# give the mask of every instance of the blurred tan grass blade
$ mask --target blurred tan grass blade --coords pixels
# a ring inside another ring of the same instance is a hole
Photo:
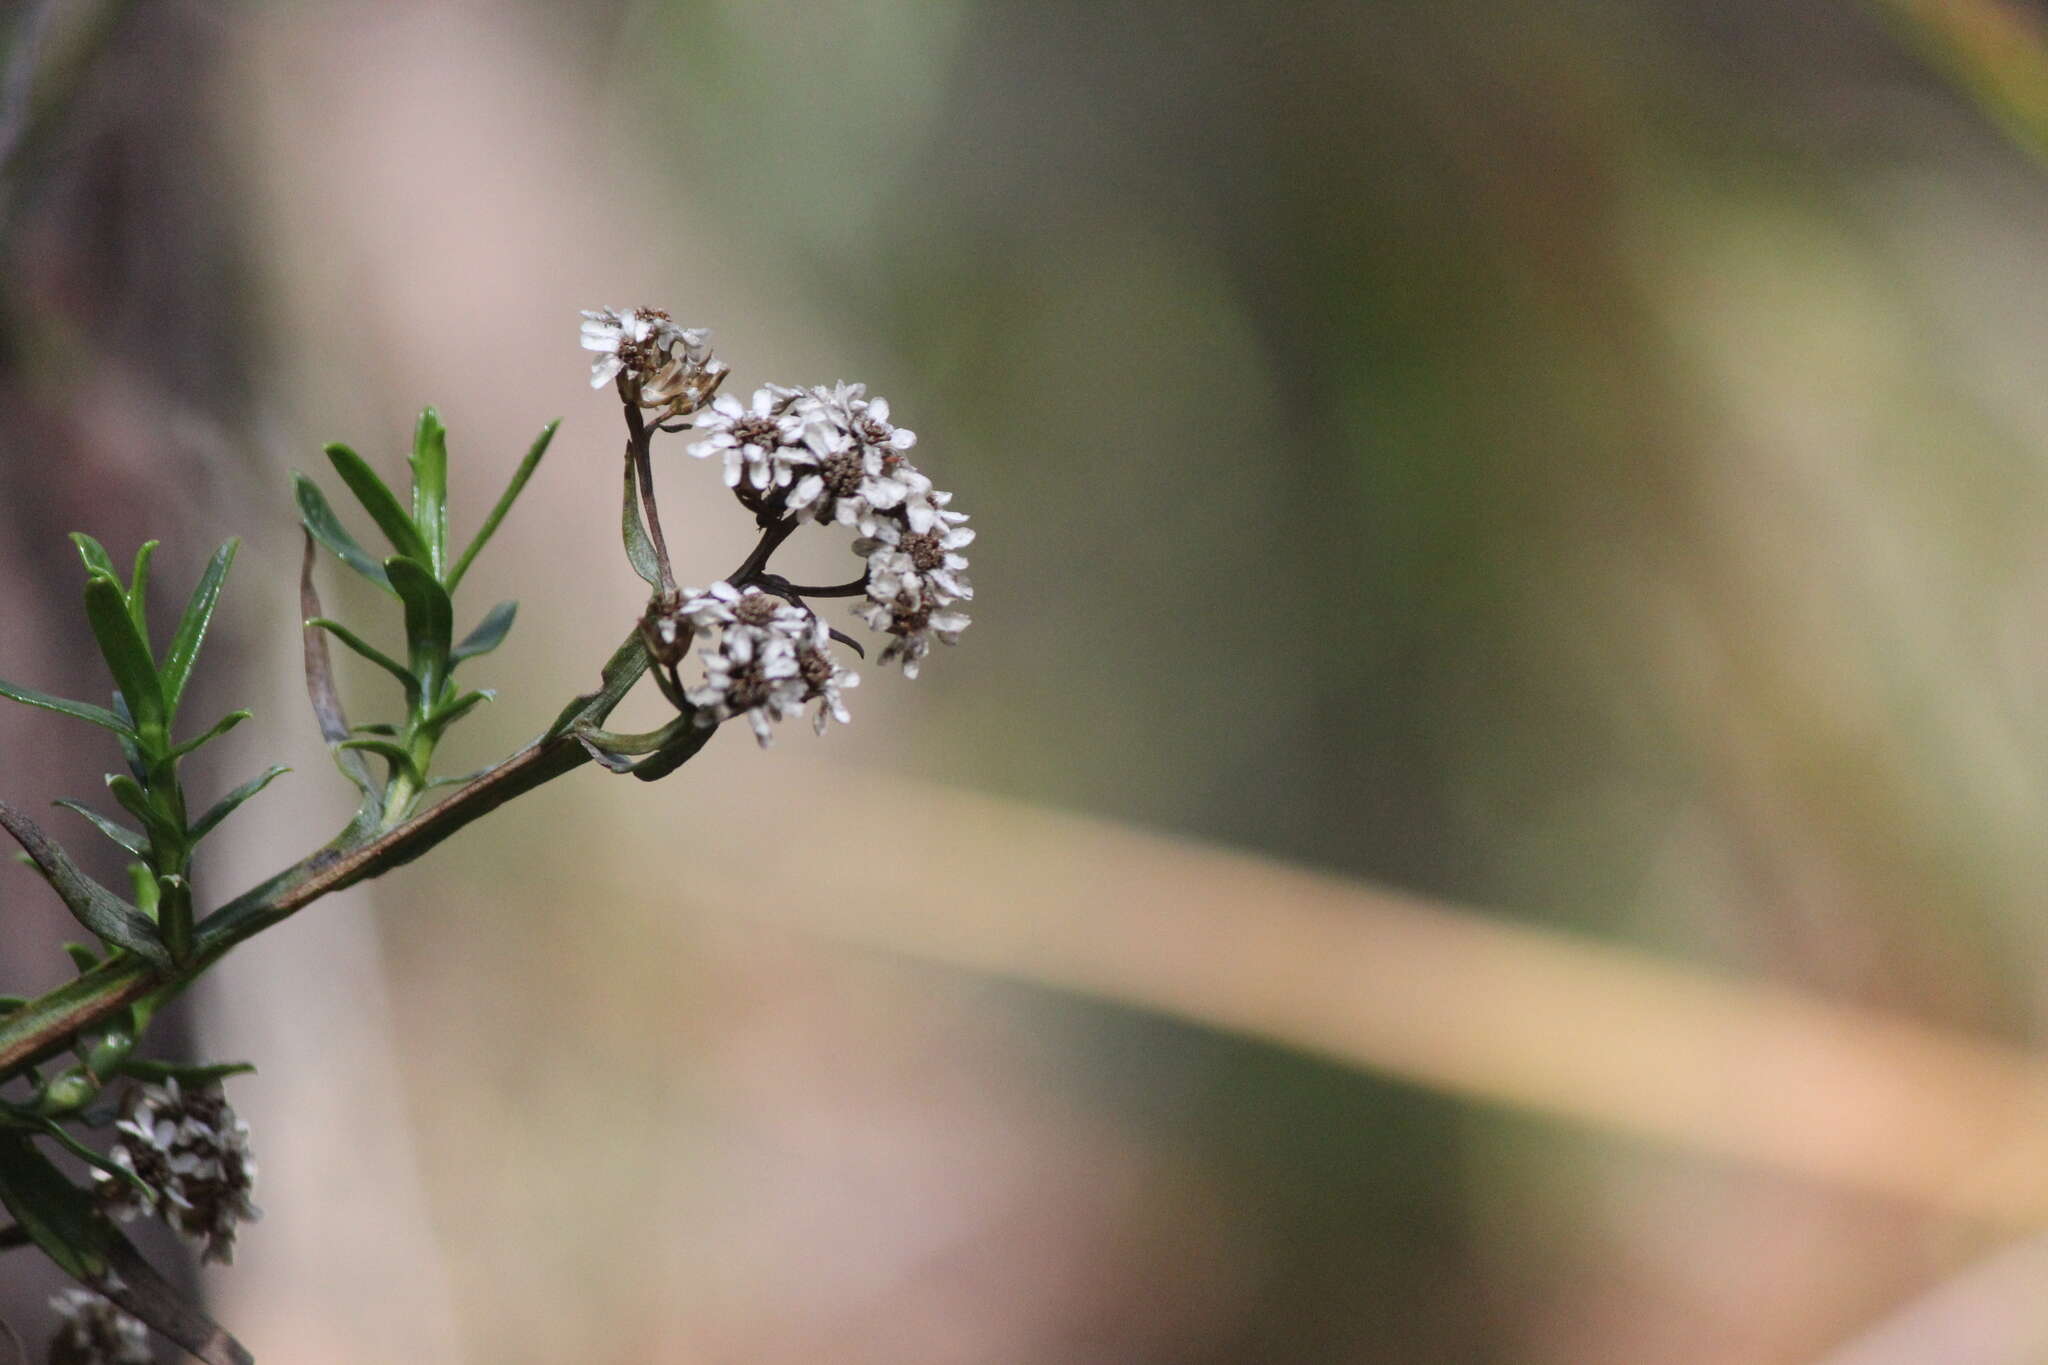
[[[1972,97],[2013,141],[2041,161],[2048,162],[2048,32],[2038,17],[2005,0],[1871,0],[1872,4],[1914,46]]]
[[[709,831],[736,854],[694,864],[690,878],[708,904],[738,904],[843,941],[1109,999],[1290,1046],[1451,1093],[1526,1109],[2006,1224],[2048,1224],[2048,1062],[2015,1049],[1549,932],[1236,853],[954,790],[863,782],[859,795],[820,790],[820,808],[880,811],[927,839],[910,877],[874,867],[865,828],[829,822],[777,849],[774,877],[739,855],[755,843],[740,826],[756,806],[737,800],[734,827]]]

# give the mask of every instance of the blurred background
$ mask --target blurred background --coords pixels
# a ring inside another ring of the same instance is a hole
[[[518,630],[475,674],[503,694],[444,759],[458,773],[510,750],[585,688],[642,603],[617,544],[617,404],[587,388],[576,310],[654,304],[714,331],[733,386],[865,380],[920,437],[917,459],[974,519],[975,627],[913,683],[868,666],[851,728],[758,752],[738,730],[659,787],[582,771],[514,805],[421,864],[326,903],[241,951],[166,1033],[169,1044],[262,1067],[230,1088],[253,1128],[267,1216],[204,1291],[262,1361],[922,1362],[2021,1362],[2048,1353],[2048,1073],[2036,1053],[2048,1007],[2048,531],[2048,175],[2015,140],[2040,71],[2036,12],[1987,0],[1488,0],[1256,6],[1165,0],[157,5],[16,2],[0,126],[0,674],[61,694],[98,695],[65,530],[165,542],[158,581],[183,585],[227,535],[247,538],[201,681],[210,703],[259,708],[194,776],[223,790],[274,758],[298,768],[222,833],[201,894],[213,904],[328,838],[349,807],[303,703],[288,474],[344,439],[396,476],[415,411],[434,402],[452,429],[458,533],[473,527],[543,420],[564,427],[470,592],[522,601]],[[24,806],[93,790],[110,757],[90,734],[16,707],[0,714],[3,794]],[[745,553],[749,522],[678,441],[656,455],[680,574],[703,583]],[[0,956],[9,990],[59,981],[68,919],[28,871],[0,867]],[[33,1339],[55,1280],[19,1255],[0,1268],[0,1312]],[[330,574],[329,608],[391,640],[396,625]],[[358,720],[396,703],[368,670],[343,675]],[[845,578],[844,547],[822,533],[790,563]]]

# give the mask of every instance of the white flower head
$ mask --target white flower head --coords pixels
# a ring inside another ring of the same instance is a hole
[[[851,718],[842,698],[842,691],[859,686],[859,675],[846,669],[829,648],[830,632],[822,621],[812,616],[806,637],[798,641],[796,651],[799,673],[806,687],[804,701],[816,700],[819,704],[814,716],[814,730],[819,736],[824,734],[830,719],[847,725]]]
[[[878,598],[876,585],[871,582],[869,598],[855,608],[856,614],[870,627],[893,637],[877,659],[880,666],[899,661],[907,678],[915,679],[935,640],[953,646],[970,623],[968,614],[941,602],[917,584],[899,580],[892,595]]]
[[[144,1324],[95,1291],[71,1287],[51,1298],[50,1303],[62,1320],[49,1345],[48,1357],[52,1365],[152,1365],[155,1359]]]
[[[929,493],[932,483],[910,461],[892,448],[864,446],[843,429],[815,421],[806,427],[805,440],[812,457],[787,496],[787,507],[808,519],[857,527],[864,534],[872,534],[878,515]]]
[[[933,521],[927,531],[912,531],[908,522],[886,519],[876,522],[872,534],[854,542],[853,550],[868,560],[869,594],[878,601],[891,602],[913,592],[937,607],[973,598],[972,588],[964,573],[969,561],[960,551],[975,539],[975,531],[963,525],[965,514],[952,514],[959,520],[952,523]]]
[[[686,700],[697,709],[701,723],[714,724],[737,715],[745,715],[762,748],[772,744],[772,725],[800,708],[805,692],[792,635],[764,626],[754,627],[742,622],[722,632],[716,647],[699,652],[705,667],[704,684],[685,693]]]
[[[890,404],[882,397],[868,398],[865,384],[841,381],[830,388],[815,386],[804,392],[801,402],[809,415],[845,433],[865,449],[901,453],[916,445],[916,435],[913,431],[895,426],[890,419]]]
[[[710,435],[688,446],[691,455],[701,459],[720,454],[724,461],[726,486],[737,488],[743,475],[754,490],[789,486],[797,463],[810,464],[815,458],[805,442],[805,419],[788,390],[768,385],[755,391],[750,405],[744,406],[731,395],[721,395],[697,414],[693,425]]]
[[[248,1130],[216,1089],[184,1091],[173,1078],[163,1086],[143,1085],[131,1095],[127,1116],[115,1125],[117,1137],[108,1154],[111,1161],[149,1187],[146,1195],[131,1182],[102,1170],[94,1173],[101,1199],[124,1221],[146,1211],[157,1214],[182,1237],[202,1247],[202,1261],[231,1262],[238,1224],[259,1219],[262,1214],[250,1199],[257,1170],[248,1145]]]

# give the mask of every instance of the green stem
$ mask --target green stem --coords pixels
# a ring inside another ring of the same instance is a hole
[[[128,953],[121,954],[0,1018],[0,1080],[6,1080],[65,1048],[71,1038],[154,993],[181,987],[246,939],[278,923],[319,898],[408,863],[492,810],[590,761],[574,733],[575,727],[601,724],[650,666],[636,627],[607,662],[600,690],[572,702],[547,732],[457,790],[442,803],[360,843],[334,842],[227,904],[197,925],[190,957],[169,971],[158,971]]]

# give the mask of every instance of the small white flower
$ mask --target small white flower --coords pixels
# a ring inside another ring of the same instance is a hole
[[[885,647],[878,659],[880,666],[900,661],[906,678],[915,679],[934,640],[953,646],[971,622],[967,613],[936,602],[914,585],[898,582],[895,594],[886,598],[874,597],[875,587],[871,582],[869,599],[855,608],[856,615],[872,628],[895,637]]]
[[[814,730],[820,736],[824,735],[829,720],[835,719],[842,724],[850,724],[850,716],[841,696],[842,690],[858,687],[859,675],[846,669],[829,650],[830,632],[821,620],[811,617],[806,638],[799,641],[796,652],[800,675],[806,686],[805,701],[816,700],[819,704],[814,717]]]
[[[711,434],[687,447],[695,458],[723,455],[726,486],[737,487],[744,472],[750,486],[758,490],[790,485],[796,462],[810,463],[813,457],[804,443],[805,419],[784,389],[772,385],[756,390],[748,407],[730,395],[721,395],[695,417],[694,426]]]
[[[97,1292],[71,1287],[52,1297],[49,1304],[64,1319],[48,1346],[51,1365],[153,1365],[154,1358],[145,1325]]]
[[[889,520],[878,521],[871,535],[855,541],[852,549],[869,561],[869,594],[880,601],[894,601],[908,592],[919,593],[933,605],[944,606],[956,600],[972,600],[972,586],[964,576],[969,560],[957,551],[974,541],[975,531],[957,522],[966,520],[964,514],[950,514],[959,519],[955,523],[934,522],[928,531],[912,531],[907,524]]]
[[[787,508],[813,520],[857,527],[864,534],[871,534],[879,514],[929,494],[932,482],[894,449],[861,446],[851,435],[831,425],[815,422],[806,428],[805,439],[812,458],[786,499]]]
[[[250,1199],[257,1170],[248,1146],[248,1130],[217,1090],[183,1091],[174,1078],[161,1087],[143,1085],[132,1095],[128,1115],[115,1125],[116,1140],[108,1155],[114,1164],[138,1177],[152,1192],[146,1196],[131,1183],[102,1170],[94,1173],[100,1195],[115,1215],[125,1221],[145,1212],[154,1212],[183,1237],[203,1247],[201,1261],[231,1262],[238,1223],[260,1219],[260,1212]]]
[[[751,628],[744,621],[722,633],[716,647],[699,652],[706,668],[703,685],[685,692],[686,699],[697,708],[703,723],[714,724],[737,715],[745,715],[762,748],[772,743],[772,724],[800,708],[806,691],[796,656],[795,642],[791,635],[765,627]]]
[[[815,386],[805,392],[802,402],[808,413],[845,433],[866,449],[903,452],[914,446],[917,437],[913,431],[895,426],[890,420],[890,404],[882,397],[868,398],[864,383],[849,384],[842,381],[830,388]]]

